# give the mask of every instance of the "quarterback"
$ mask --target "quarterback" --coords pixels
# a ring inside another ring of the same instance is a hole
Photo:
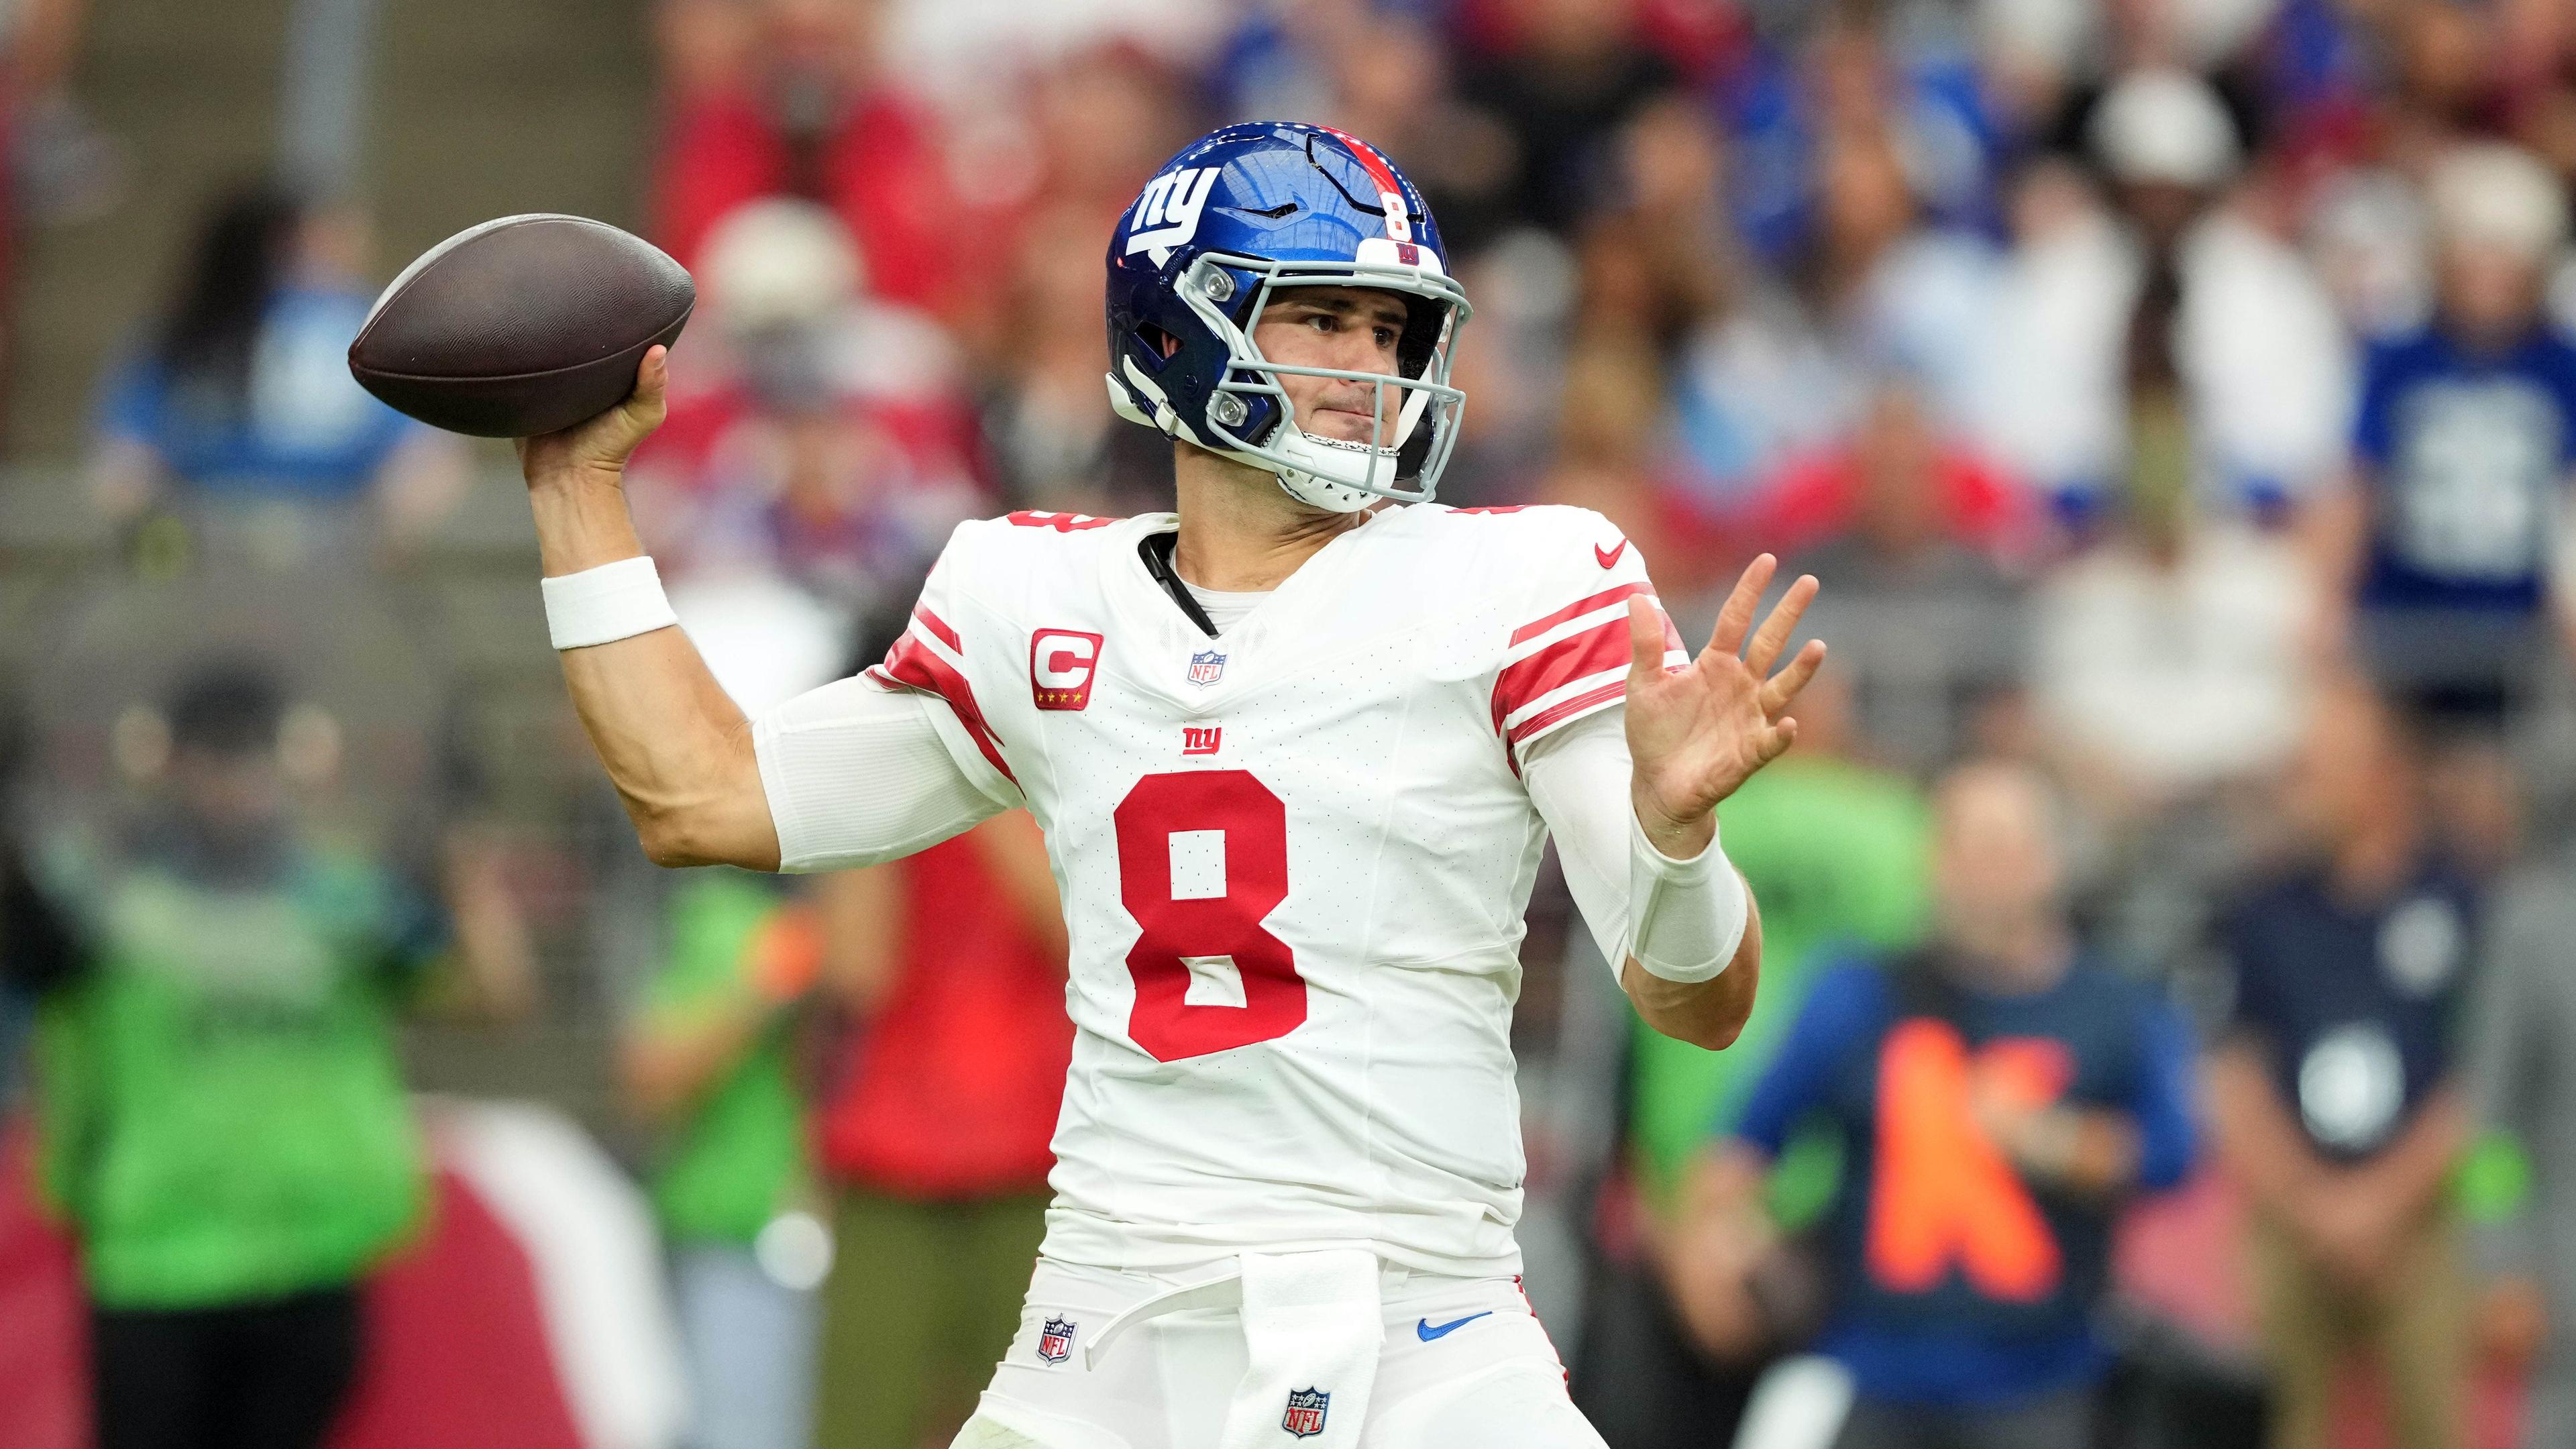
[[[630,401],[576,428],[521,445],[542,548],[549,623],[577,709],[653,860],[810,872],[893,860],[1023,804],[1043,826],[1072,941],[1067,1003],[1078,1037],[1055,1139],[1054,1203],[1018,1333],[957,1444],[968,1449],[1565,1448],[1602,1443],[1566,1398],[1562,1366],[1516,1284],[1523,1164],[1509,1039],[1524,909],[1551,834],[1584,919],[1638,1010],[1658,1030],[1715,1049],[1731,1042],[1752,1007],[1761,951],[1757,911],[1716,839],[1715,806],[1793,741],[1789,705],[1823,658],[1815,643],[1773,671],[1816,585],[1802,578],[1755,628],[1770,559],[1746,571],[1697,655],[1679,647],[1635,546],[1597,513],[1561,507],[1446,509],[1431,500],[1460,423],[1450,350],[1469,309],[1420,192],[1371,146],[1318,125],[1226,126],[1173,156],[1118,223],[1106,256],[1110,400],[1118,413],[1174,439],[1178,512],[1119,520],[1035,512],[961,525],[930,575],[908,629],[880,665],[746,720],[674,623],[620,494],[622,462],[662,416],[665,358],[648,353]]]

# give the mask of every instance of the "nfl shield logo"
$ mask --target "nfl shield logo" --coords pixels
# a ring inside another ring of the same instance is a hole
[[[1194,685],[1211,685],[1220,679],[1227,661],[1226,655],[1216,650],[1212,649],[1192,654],[1187,678]]]
[[[1056,1317],[1051,1317],[1044,1322],[1037,1347],[1040,1358],[1047,1363],[1062,1363],[1068,1358],[1076,1326],[1074,1322]]]
[[[1281,1428],[1298,1439],[1320,1434],[1325,1427],[1330,1395],[1311,1388],[1289,1392]]]

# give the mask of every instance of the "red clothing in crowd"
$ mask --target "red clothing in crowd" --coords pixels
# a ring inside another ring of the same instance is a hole
[[[898,97],[880,92],[854,101],[838,124],[823,135],[801,186],[791,139],[756,95],[727,92],[682,98],[666,121],[656,172],[656,239],[684,265],[695,265],[697,251],[716,222],[742,202],[810,188],[815,198],[834,209],[851,228],[863,252],[869,289],[881,297],[936,310],[947,300],[962,223],[933,125]]]
[[[1062,963],[1043,950],[1013,909],[976,843],[961,836],[901,862],[906,928],[892,992],[855,1035],[817,1114],[818,1152],[827,1176],[904,1196],[932,1198],[975,1197],[1040,1189],[1053,1165],[1050,1144],[1071,1053],[1072,1030],[1065,1008]]]
[[[1784,467],[1750,512],[1750,543],[1786,558],[1843,533],[1853,524],[1864,485],[1861,460],[1852,449],[1839,449],[1798,459]],[[1965,450],[1944,448],[1933,463],[1933,483],[1944,528],[1953,540],[1991,555],[2008,556],[2027,543],[2040,520],[2028,493],[2008,474]]]

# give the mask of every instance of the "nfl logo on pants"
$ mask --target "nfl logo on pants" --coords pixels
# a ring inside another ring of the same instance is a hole
[[[1075,1332],[1075,1323],[1059,1317],[1050,1317],[1044,1322],[1036,1350],[1042,1360],[1049,1363],[1062,1363],[1069,1355],[1071,1342]]]
[[[1320,1434],[1325,1426],[1330,1394],[1311,1388],[1289,1391],[1281,1427],[1284,1431],[1299,1438]]]

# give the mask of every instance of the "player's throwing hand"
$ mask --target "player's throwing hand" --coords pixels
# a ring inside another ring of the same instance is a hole
[[[1662,612],[1650,598],[1633,598],[1628,609],[1633,661],[1626,691],[1626,732],[1633,763],[1632,801],[1649,841],[1669,857],[1691,858],[1714,837],[1713,808],[1794,742],[1797,722],[1785,712],[1822,663],[1826,648],[1813,639],[1776,675],[1770,670],[1820,586],[1811,574],[1799,577],[1757,631],[1751,625],[1777,563],[1767,552],[1748,565],[1721,609],[1709,644],[1688,664],[1668,672],[1662,664],[1667,648]]]
[[[639,361],[635,390],[620,404],[570,428],[544,436],[516,440],[523,472],[531,486],[564,474],[593,475],[613,481],[621,477],[627,458],[665,419],[668,378],[668,348],[655,345]]]

